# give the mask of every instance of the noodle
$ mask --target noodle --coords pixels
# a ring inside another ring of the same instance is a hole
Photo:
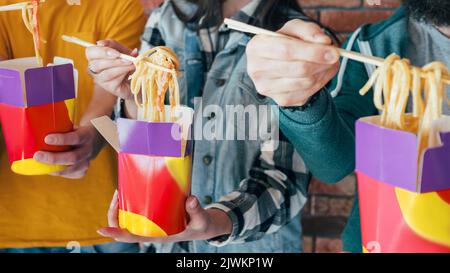
[[[162,122],[166,121],[165,105],[164,103],[167,90],[169,90],[170,111],[170,120],[175,122],[175,108],[180,105],[179,89],[177,77],[177,71],[179,67],[179,62],[175,53],[170,49],[166,47],[155,47],[145,52],[136,58],[135,64],[136,68],[135,72],[130,76],[131,84],[131,90],[138,108],[143,109],[144,113],[144,119],[148,121],[157,122]]]
[[[445,96],[445,84],[442,78],[448,78],[450,75],[449,71],[442,62],[434,62],[421,68],[411,66],[409,60],[405,59],[401,59],[398,55],[393,54],[386,58],[384,62],[372,75],[364,87],[360,90],[360,94],[364,95],[374,86],[374,103],[377,109],[381,110],[381,118],[380,125],[389,128],[410,132],[418,135],[419,144],[418,148],[419,160],[419,164],[423,153],[426,149],[430,147],[430,132],[433,122],[443,116],[443,100]],[[406,109],[408,101],[412,96],[412,114],[406,114]]]
[[[40,53],[40,44],[41,40],[38,20],[39,14],[40,4],[45,2],[47,0],[29,0],[31,1],[13,4],[0,7],[0,11],[6,11],[21,10],[22,18],[23,22],[27,29],[33,36],[34,49],[37,60],[39,66],[42,66],[42,59]]]
[[[40,36],[40,32],[38,20],[39,16],[39,6],[42,2],[46,2],[41,0],[32,0],[22,7],[22,19],[25,25],[28,30],[33,36],[33,40],[35,53],[39,67],[43,65],[40,50],[41,45],[40,44],[41,40]]]

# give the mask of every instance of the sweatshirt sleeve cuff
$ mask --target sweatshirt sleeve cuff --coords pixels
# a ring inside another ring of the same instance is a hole
[[[296,110],[290,109],[280,109],[280,116],[288,119],[296,123],[304,125],[309,125],[314,124],[320,121],[325,115],[329,107],[328,107],[331,99],[326,89],[322,89],[319,94],[319,97],[315,100],[313,104],[305,109],[300,109]]]
[[[208,243],[213,246],[218,247],[222,247],[227,245],[234,241],[238,238],[239,226],[239,219],[238,215],[234,212],[237,207],[234,203],[230,202],[226,202],[226,206],[224,203],[220,202],[219,203],[215,203],[208,206],[204,209],[218,209],[223,211],[227,214],[230,219],[232,223],[232,229],[231,234],[221,236],[207,240]]]

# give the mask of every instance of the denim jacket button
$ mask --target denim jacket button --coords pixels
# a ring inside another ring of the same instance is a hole
[[[203,200],[205,205],[208,205],[212,203],[213,201],[211,196],[207,195],[208,196],[204,196],[204,200]]]
[[[211,120],[215,118],[216,114],[213,112],[211,112],[209,116],[206,118],[209,120]]]
[[[215,83],[217,87],[221,87],[225,85],[226,81],[225,79],[219,79],[215,81]]]
[[[210,165],[212,161],[212,157],[209,155],[207,155],[203,157],[203,163],[208,166]]]

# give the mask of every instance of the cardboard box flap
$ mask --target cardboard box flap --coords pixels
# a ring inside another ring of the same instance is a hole
[[[417,173],[417,137],[413,134],[403,131],[388,129],[377,125],[375,121],[377,117],[369,117],[358,120],[356,124],[356,170],[362,172],[379,181],[390,183],[396,183],[396,186],[407,189],[412,191],[416,191]]]
[[[447,133],[442,133],[440,134],[442,143],[445,145],[450,145],[450,132],[445,132]]]
[[[423,167],[422,171],[420,187],[420,192],[428,192],[433,191],[450,189],[450,140],[450,133],[447,133],[446,136],[445,141],[443,146],[429,149],[424,153]]]
[[[41,67],[37,65],[37,62],[35,57],[27,57],[29,58],[24,58],[14,59],[2,61],[0,63],[0,67],[3,69],[14,70],[19,72],[22,76],[26,70],[32,68],[37,68]]]
[[[19,107],[28,106],[28,107],[47,104],[75,98],[75,81],[73,64],[68,63],[43,67],[37,67],[35,58],[22,58],[0,62],[0,77],[2,81],[0,85],[2,89],[1,101]]]
[[[55,56],[53,62],[54,63],[48,64],[48,66],[52,66],[66,64],[72,64],[73,68],[74,67],[73,71],[74,75],[75,91],[75,97],[78,97],[78,77],[79,79],[78,71],[76,68],[75,70],[74,61],[71,59]]]
[[[120,151],[119,141],[118,137],[117,128],[116,124],[107,116],[104,116],[91,120],[91,122],[98,131],[111,146],[119,153]]]
[[[153,123],[127,119],[119,119],[117,122],[119,135],[120,151],[125,153],[146,155],[170,157],[184,157],[182,133],[182,127],[177,123],[171,123],[167,122],[161,123]]]
[[[180,119],[176,122],[148,122],[121,118],[117,120],[117,126],[109,117],[105,116],[91,120],[91,122],[98,131],[117,152],[121,152],[133,154],[168,157],[184,157],[190,153],[190,126],[192,119],[193,109],[187,108],[182,110],[185,114],[179,115]]]
[[[11,70],[0,68],[0,102],[6,104],[15,106],[22,107],[26,106],[25,100],[24,91],[25,86],[24,81],[22,81],[21,75],[19,71]],[[0,67],[3,65],[0,62]]]
[[[183,157],[191,153],[191,127],[193,120],[194,110],[188,107],[180,106],[175,109],[176,122],[148,122],[143,120],[143,112],[141,108],[138,113],[138,121],[132,121],[127,119],[118,121],[120,147],[123,152],[149,155],[175,157]],[[166,120],[170,120],[170,106],[165,106]],[[143,138],[145,133],[148,138]],[[149,106],[149,111],[152,109]]]
[[[73,69],[73,65],[69,64],[62,64],[64,65],[50,66],[46,67],[29,69],[25,71],[27,105],[28,107],[63,101],[75,98],[75,89]]]
[[[428,149],[424,154],[423,166],[421,166],[421,172],[423,175],[419,177],[418,154],[418,139],[416,135],[412,133],[403,131],[390,129],[379,126],[379,116],[361,118],[356,124],[356,170],[361,172],[379,181],[414,192],[426,192],[446,189],[450,188],[450,168],[444,166],[448,166],[450,159],[449,144],[439,147]],[[443,134],[443,140],[448,141],[448,134]],[[443,169],[437,172],[437,168]]]

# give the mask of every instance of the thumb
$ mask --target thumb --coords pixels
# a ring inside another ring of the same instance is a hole
[[[186,201],[186,210],[188,214],[190,219],[189,223],[189,227],[193,229],[200,230],[204,229],[207,227],[208,219],[208,215],[205,210],[201,207],[197,198],[193,196],[190,196]]]
[[[129,54],[133,51],[132,50],[114,40],[102,40],[97,42],[97,45],[114,49],[119,52],[124,54],[131,55]]]
[[[328,45],[332,44],[332,40],[329,36],[325,34],[321,27],[317,24],[312,22],[308,22],[298,19],[292,20],[286,23],[278,32],[294,37],[299,38],[305,41],[313,43],[325,44]]]
[[[51,145],[56,145],[60,146],[65,145],[75,146],[84,144],[85,143],[89,140],[89,135],[88,131],[87,131],[82,128],[78,128],[77,130],[71,132],[58,134],[50,134],[46,136],[44,140],[46,144]]]
[[[109,227],[119,228],[118,218],[120,218],[118,216],[119,204],[118,205],[119,200],[118,195],[118,191],[116,190],[113,196],[108,212],[108,223]]]

